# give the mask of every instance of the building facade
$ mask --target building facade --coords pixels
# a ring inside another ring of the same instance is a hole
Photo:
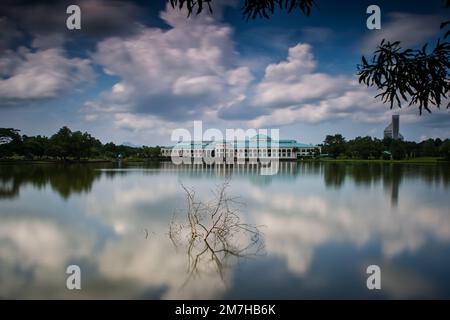
[[[293,160],[306,157],[311,157],[320,153],[320,147],[314,145],[299,143],[295,140],[280,140],[274,143],[269,137],[262,135],[258,135],[249,139],[241,141],[200,141],[202,142],[195,141],[188,143],[179,143],[173,147],[161,147],[161,156],[166,157],[170,157],[173,155],[181,157],[189,157],[194,159],[211,158],[233,160],[252,160],[277,158],[281,160]]]
[[[384,132],[384,136],[385,140],[387,138],[398,140],[403,140],[403,136],[400,134],[399,130],[400,124],[399,120],[400,116],[398,115],[394,115],[393,114],[391,123],[385,128]]]

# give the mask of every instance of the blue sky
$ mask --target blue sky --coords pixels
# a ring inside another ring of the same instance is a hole
[[[279,128],[281,137],[295,139],[307,143],[321,143],[326,134],[341,133],[348,138],[364,135],[380,137],[392,114],[401,114],[401,132],[409,140],[419,140],[430,137],[450,138],[450,114],[447,108],[420,116],[414,107],[392,110],[375,98],[375,91],[359,85],[356,80],[356,66],[362,54],[370,55],[382,38],[402,41],[404,46],[415,47],[429,41],[434,42],[439,34],[439,23],[449,17],[449,9],[444,9],[444,1],[336,1],[318,0],[310,18],[296,12],[275,14],[270,20],[260,19],[246,21],[241,15],[239,1],[216,0],[213,13],[186,18],[186,12],[167,8],[165,1],[127,1],[86,0],[82,1],[2,1],[0,9],[0,127],[16,127],[26,134],[51,134],[65,124],[74,130],[88,131],[105,142],[144,144],[169,144],[172,130],[178,128],[191,128],[194,120],[203,120],[203,128]],[[82,30],[66,30],[66,7],[70,4],[79,4],[82,14]],[[367,30],[366,25],[366,8],[373,3],[381,6],[382,30]]]

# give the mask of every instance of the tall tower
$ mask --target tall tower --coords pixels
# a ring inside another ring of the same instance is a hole
[[[393,139],[399,139],[399,115],[392,115],[392,121],[393,128],[392,136],[393,134]]]
[[[403,136],[400,134],[399,129],[400,124],[399,123],[399,115],[392,115],[392,120],[390,124],[385,128],[384,133],[384,138],[388,138],[395,139],[403,140]]]

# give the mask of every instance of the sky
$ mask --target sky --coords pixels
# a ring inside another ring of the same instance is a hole
[[[204,129],[279,129],[281,138],[294,139],[304,143],[321,143],[327,134],[342,133],[347,139],[368,135],[381,138],[393,114],[400,114],[400,131],[407,140],[450,137],[450,110],[432,108],[433,113],[420,115],[415,106],[391,109],[376,98],[377,90],[358,84],[356,73],[362,55],[370,56],[382,39],[399,40],[403,47],[420,47],[427,42],[434,44],[439,35],[440,22],[450,19],[450,9],[445,9],[443,0],[418,1],[395,0],[385,1],[344,1],[318,0],[309,17],[297,12],[278,12],[269,19],[245,20],[240,9],[242,2],[235,0],[214,0],[212,14],[207,11],[187,17],[187,12],[167,6],[165,1],[74,0],[68,1],[1,1],[0,9],[0,127],[13,127],[28,135],[51,135],[64,125],[74,130],[87,131],[104,142],[129,143],[136,145],[170,145],[173,130],[181,128],[192,130],[193,121],[202,121]],[[71,3],[81,7],[81,30],[68,30],[66,26],[66,9]],[[377,4],[381,10],[381,30],[370,30],[366,28],[367,6]]]

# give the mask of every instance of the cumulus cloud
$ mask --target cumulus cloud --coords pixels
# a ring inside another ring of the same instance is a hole
[[[207,15],[187,19],[182,11],[165,10],[160,16],[172,27],[167,30],[155,28],[143,28],[138,35],[125,38],[109,38],[99,43],[92,59],[104,68],[107,74],[119,76],[120,80],[108,91],[103,92],[97,99],[86,103],[84,111],[89,119],[98,117],[91,114],[114,113],[117,126],[125,125],[130,129],[156,128],[163,121],[179,123],[194,119],[214,121],[221,119],[243,121],[249,126],[285,125],[297,122],[316,123],[333,119],[350,117],[363,122],[382,122],[389,117],[387,110],[373,99],[374,92],[363,88],[350,76],[331,75],[315,71],[318,63],[314,57],[311,44],[301,43],[289,48],[286,60],[266,66],[264,76],[256,83],[248,67],[240,65],[240,58],[234,47],[231,28]],[[130,121],[134,114],[144,118]]]
[[[376,91],[359,85],[354,75],[337,75],[317,71],[319,62],[315,59],[312,46],[307,43],[299,43],[289,48],[285,60],[268,64],[261,79],[255,79],[248,65],[235,49],[232,28],[219,20],[225,2],[219,5],[219,18],[206,14],[186,18],[186,10],[174,10],[168,7],[159,14],[161,18],[170,28],[157,28],[141,27],[136,35],[122,37],[111,37],[99,42],[92,56],[93,61],[101,66],[106,74],[119,77],[119,81],[108,90],[101,93],[96,99],[86,102],[83,110],[87,120],[95,120],[105,114],[112,114],[116,126],[132,130],[157,130],[183,124],[191,120],[200,119],[211,122],[235,121],[249,127],[280,126],[295,123],[318,123],[340,119],[348,119],[366,123],[379,123],[387,121],[392,111],[375,98]],[[401,38],[402,34],[389,31],[407,21],[415,21],[416,17],[406,14],[394,13],[390,22],[383,26],[384,33]],[[431,35],[431,28],[420,28],[421,23],[429,23],[432,16],[421,16],[420,22],[415,22],[421,30],[419,35],[413,37],[416,42]],[[332,30],[310,27],[303,30],[304,39],[307,35],[331,35]],[[366,43],[379,41],[366,39]]]
[[[87,102],[85,111],[97,112],[108,111],[113,112],[150,114],[161,119],[178,121],[197,118],[202,115],[213,112],[222,106],[231,105],[240,101],[252,77],[248,68],[238,65],[237,55],[232,38],[232,30],[229,26],[217,22],[212,16],[204,14],[186,19],[186,12],[168,8],[159,15],[171,27],[167,30],[156,28],[143,28],[138,35],[125,38],[109,38],[99,43],[93,57],[94,61],[103,67],[108,74],[119,76],[121,81],[94,101]]]
[[[235,49],[231,27],[206,13],[186,19],[186,12],[167,8],[159,16],[169,25],[168,29],[142,27],[136,35],[125,37],[112,37],[99,42],[92,58],[109,75],[117,76],[119,80],[111,89],[101,93],[97,99],[86,102],[84,107],[85,119],[94,120],[105,114],[112,114],[117,127],[133,130],[149,130],[161,133],[168,128],[184,125],[187,121],[198,119],[211,122],[234,121],[249,127],[281,126],[296,123],[318,123],[340,119],[376,124],[388,121],[392,111],[375,98],[376,91],[359,85],[355,75],[338,75],[316,71],[320,62],[315,59],[312,46],[307,43],[299,43],[289,48],[286,59],[266,65],[264,75],[259,79],[255,79],[248,65]],[[393,14],[391,22],[383,27],[387,35],[399,23],[416,18],[405,14]],[[402,111],[404,123],[416,121],[411,110]],[[328,35],[331,31],[307,27],[305,34],[323,33]],[[423,29],[414,41],[430,36],[431,28]],[[431,16],[423,16],[421,21],[430,22]],[[402,34],[394,33],[396,37]]]
[[[8,105],[40,99],[53,98],[63,93],[74,90],[82,83],[93,79],[94,75],[89,60],[78,58],[68,58],[62,49],[58,48],[54,48],[34,51],[24,47],[20,47],[16,52],[8,51],[0,57],[1,74],[0,85],[0,96],[2,99],[2,105]]]
[[[317,64],[313,54],[311,44],[299,44],[290,48],[286,60],[276,63],[270,64],[266,67],[264,76],[260,82],[255,85],[255,93],[250,104],[254,117],[247,120],[248,125],[254,127],[261,127],[275,125],[286,125],[298,122],[309,123],[318,123],[338,119],[350,119],[368,123],[377,123],[386,121],[390,114],[389,110],[373,97],[376,95],[375,91],[361,86],[356,80],[354,76],[332,75],[315,71]]]
[[[307,44],[299,44],[289,49],[287,60],[276,64],[271,64],[266,67],[264,78],[256,87],[256,95],[254,101],[254,105],[265,107],[286,107],[294,104],[298,104],[313,99],[323,99],[330,95],[336,94],[336,91],[342,87],[342,80],[338,77],[332,77],[325,74],[312,72],[316,66],[315,60],[311,51],[311,46]]]
[[[94,0],[90,1],[84,0],[77,3],[82,9],[82,29],[76,34],[70,32],[66,27],[66,7],[73,3],[69,1],[53,2],[42,2],[38,4],[34,4],[24,1],[10,2],[0,7],[0,28],[4,31],[0,36],[0,49],[4,49],[0,54],[0,95],[1,99],[0,106],[7,106],[39,100],[59,97],[60,95],[76,91],[81,85],[94,79],[94,73],[89,59],[69,56],[63,46],[74,38],[74,35],[101,38],[106,36],[131,34],[139,28],[140,24],[135,21],[139,11],[136,5],[119,1]]]

